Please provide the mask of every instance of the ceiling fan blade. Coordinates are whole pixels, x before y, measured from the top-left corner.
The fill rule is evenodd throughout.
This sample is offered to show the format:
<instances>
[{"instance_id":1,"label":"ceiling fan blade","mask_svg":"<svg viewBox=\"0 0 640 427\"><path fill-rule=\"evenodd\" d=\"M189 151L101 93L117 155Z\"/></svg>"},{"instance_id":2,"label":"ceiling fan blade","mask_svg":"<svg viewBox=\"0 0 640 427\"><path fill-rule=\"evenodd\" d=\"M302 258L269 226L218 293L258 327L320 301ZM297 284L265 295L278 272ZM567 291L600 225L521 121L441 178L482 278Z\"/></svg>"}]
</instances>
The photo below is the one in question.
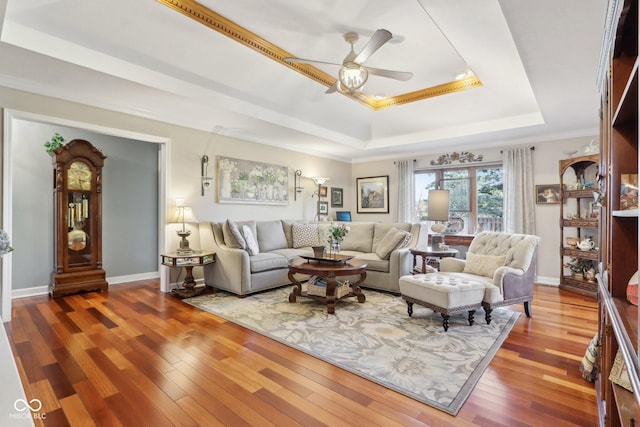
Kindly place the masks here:
<instances>
[{"instance_id":1,"label":"ceiling fan blade","mask_svg":"<svg viewBox=\"0 0 640 427\"><path fill-rule=\"evenodd\" d=\"M337 80L334 84L325 91L325 94L329 94L334 93L338 91L338 87L339 83Z\"/></svg>"},{"instance_id":2,"label":"ceiling fan blade","mask_svg":"<svg viewBox=\"0 0 640 427\"><path fill-rule=\"evenodd\" d=\"M370 56L387 42L393 37L391 33L387 30L383 29L378 29L360 52L354 59L353 62L360 64L364 63Z\"/></svg>"},{"instance_id":3,"label":"ceiling fan blade","mask_svg":"<svg viewBox=\"0 0 640 427\"><path fill-rule=\"evenodd\" d=\"M335 66L341 67L342 65L343 64L339 64L321 61L306 59L300 58L286 57L288 58L284 58L284 61L288 63L302 63L315 64L319 64Z\"/></svg>"},{"instance_id":4,"label":"ceiling fan blade","mask_svg":"<svg viewBox=\"0 0 640 427\"><path fill-rule=\"evenodd\" d=\"M389 78L402 81L406 81L412 78L413 73L409 72L396 71L381 69L377 68L365 67L370 75L375 75Z\"/></svg>"}]
</instances>

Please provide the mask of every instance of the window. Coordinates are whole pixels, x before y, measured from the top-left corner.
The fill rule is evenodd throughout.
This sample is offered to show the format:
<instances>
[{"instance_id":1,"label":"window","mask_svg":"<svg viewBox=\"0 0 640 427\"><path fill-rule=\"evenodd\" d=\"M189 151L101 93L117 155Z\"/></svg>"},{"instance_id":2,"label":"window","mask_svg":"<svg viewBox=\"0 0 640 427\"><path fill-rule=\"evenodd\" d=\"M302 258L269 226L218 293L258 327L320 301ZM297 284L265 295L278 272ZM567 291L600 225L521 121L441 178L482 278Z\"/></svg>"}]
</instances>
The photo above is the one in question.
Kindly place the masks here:
<instances>
[{"instance_id":1,"label":"window","mask_svg":"<svg viewBox=\"0 0 640 427\"><path fill-rule=\"evenodd\" d=\"M503 168L499 164L490 166L423 170L415 172L415 179L417 216L419 220L426 221L428 213L428 190L437 188L450 189L450 218L457 221L450 221L451 231L457 231L456 227L462 224L462 233L475 233L478 227L490 231L502 231L503 199Z\"/></svg>"}]
</instances>

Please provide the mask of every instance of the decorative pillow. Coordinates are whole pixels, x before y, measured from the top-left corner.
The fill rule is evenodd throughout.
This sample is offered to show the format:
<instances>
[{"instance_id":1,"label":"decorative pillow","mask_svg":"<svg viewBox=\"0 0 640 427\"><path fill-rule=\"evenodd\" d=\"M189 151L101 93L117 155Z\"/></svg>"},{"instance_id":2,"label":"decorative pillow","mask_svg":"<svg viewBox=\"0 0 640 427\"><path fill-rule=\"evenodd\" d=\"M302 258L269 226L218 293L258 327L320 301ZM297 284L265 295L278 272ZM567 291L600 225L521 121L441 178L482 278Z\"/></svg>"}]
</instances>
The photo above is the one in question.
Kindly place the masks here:
<instances>
[{"instance_id":1,"label":"decorative pillow","mask_svg":"<svg viewBox=\"0 0 640 427\"><path fill-rule=\"evenodd\" d=\"M229 228L229 230L232 236L236 241L240 249L246 249L247 245L245 240L237 225L233 222L227 220Z\"/></svg>"},{"instance_id":2,"label":"decorative pillow","mask_svg":"<svg viewBox=\"0 0 640 427\"><path fill-rule=\"evenodd\" d=\"M599 343L598 335L596 334L591 341L587 349L579 367L580 372L582 373L582 377L586 380L590 382L595 382L597 378L598 374L598 366L596 362L598 356L599 348L598 341Z\"/></svg>"},{"instance_id":3,"label":"decorative pillow","mask_svg":"<svg viewBox=\"0 0 640 427\"><path fill-rule=\"evenodd\" d=\"M244 225L242 228L242 234L246 243L246 249L249 255L253 256L259 254L259 247L254 236L252 231L248 226Z\"/></svg>"},{"instance_id":4,"label":"decorative pillow","mask_svg":"<svg viewBox=\"0 0 640 427\"><path fill-rule=\"evenodd\" d=\"M381 259L389 259L391 252L396 249L406 246L410 240L411 237L411 233L392 227L378 245L375 252Z\"/></svg>"},{"instance_id":5,"label":"decorative pillow","mask_svg":"<svg viewBox=\"0 0 640 427\"><path fill-rule=\"evenodd\" d=\"M317 246L320 244L318 234L318 229L317 224L293 224L292 228L293 242L293 248L297 248Z\"/></svg>"},{"instance_id":6,"label":"decorative pillow","mask_svg":"<svg viewBox=\"0 0 640 427\"><path fill-rule=\"evenodd\" d=\"M465 266L463 272L466 273L484 276L492 278L496 269L504 265L506 260L506 255L484 255L468 252L467 254Z\"/></svg>"},{"instance_id":7,"label":"decorative pillow","mask_svg":"<svg viewBox=\"0 0 640 427\"><path fill-rule=\"evenodd\" d=\"M626 389L631 392L633 392L633 389L629 379L627 368L623 359L622 355L618 349L615 357L614 362L609 375L609 380L618 385Z\"/></svg>"}]
</instances>

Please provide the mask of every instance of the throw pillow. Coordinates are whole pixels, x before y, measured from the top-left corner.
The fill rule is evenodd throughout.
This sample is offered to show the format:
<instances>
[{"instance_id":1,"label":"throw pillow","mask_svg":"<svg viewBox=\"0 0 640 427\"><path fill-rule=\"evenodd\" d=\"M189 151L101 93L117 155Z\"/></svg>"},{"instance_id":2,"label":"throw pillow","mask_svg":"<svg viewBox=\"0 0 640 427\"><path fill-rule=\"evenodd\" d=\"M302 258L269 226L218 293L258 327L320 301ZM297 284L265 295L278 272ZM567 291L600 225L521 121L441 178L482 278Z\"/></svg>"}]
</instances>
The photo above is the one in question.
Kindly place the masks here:
<instances>
[{"instance_id":1,"label":"throw pillow","mask_svg":"<svg viewBox=\"0 0 640 427\"><path fill-rule=\"evenodd\" d=\"M293 224L292 228L293 242L293 248L297 248L317 246L320 244L318 234L318 229L317 224Z\"/></svg>"},{"instance_id":2,"label":"throw pillow","mask_svg":"<svg viewBox=\"0 0 640 427\"><path fill-rule=\"evenodd\" d=\"M249 255L253 256L259 254L259 247L251 229L247 226L245 224L242 228L242 234L246 243L246 249Z\"/></svg>"},{"instance_id":3,"label":"throw pillow","mask_svg":"<svg viewBox=\"0 0 640 427\"><path fill-rule=\"evenodd\" d=\"M467 254L465 266L463 272L466 273L479 275L493 278L493 275L496 269L504 265L506 260L506 255L484 255L468 252Z\"/></svg>"},{"instance_id":4,"label":"throw pillow","mask_svg":"<svg viewBox=\"0 0 640 427\"><path fill-rule=\"evenodd\" d=\"M246 249L246 242L237 225L233 222L227 220L227 225L229 229L230 234L231 238L229 240L226 245L233 248Z\"/></svg>"},{"instance_id":5,"label":"throw pillow","mask_svg":"<svg viewBox=\"0 0 640 427\"><path fill-rule=\"evenodd\" d=\"M375 252L381 259L389 259L391 253L394 250L402 247L408 243L411 237L411 233L392 227L378 245Z\"/></svg>"}]
</instances>

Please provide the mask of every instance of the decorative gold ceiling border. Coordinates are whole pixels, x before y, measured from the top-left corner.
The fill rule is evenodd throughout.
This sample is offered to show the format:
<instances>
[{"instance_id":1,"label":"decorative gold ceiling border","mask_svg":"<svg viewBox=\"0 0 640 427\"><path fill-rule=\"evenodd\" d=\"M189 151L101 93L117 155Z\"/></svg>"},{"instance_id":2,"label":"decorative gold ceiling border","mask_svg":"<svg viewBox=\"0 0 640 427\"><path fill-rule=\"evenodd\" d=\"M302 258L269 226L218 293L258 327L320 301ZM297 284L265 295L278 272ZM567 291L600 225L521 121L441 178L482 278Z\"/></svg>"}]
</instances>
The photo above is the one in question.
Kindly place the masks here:
<instances>
[{"instance_id":1,"label":"decorative gold ceiling border","mask_svg":"<svg viewBox=\"0 0 640 427\"><path fill-rule=\"evenodd\" d=\"M309 64L302 64L298 63L290 64L283 60L288 57L296 57L292 54L228 19L194 0L157 0L157 1L210 28L266 56L282 65L294 70L327 87L333 86L336 81L335 77ZM476 75L462 80L454 81L408 93L384 98L373 97L360 92L353 94L338 92L363 104L374 110L379 110L395 106L406 104L425 99L468 89L483 85Z\"/></svg>"}]
</instances>

